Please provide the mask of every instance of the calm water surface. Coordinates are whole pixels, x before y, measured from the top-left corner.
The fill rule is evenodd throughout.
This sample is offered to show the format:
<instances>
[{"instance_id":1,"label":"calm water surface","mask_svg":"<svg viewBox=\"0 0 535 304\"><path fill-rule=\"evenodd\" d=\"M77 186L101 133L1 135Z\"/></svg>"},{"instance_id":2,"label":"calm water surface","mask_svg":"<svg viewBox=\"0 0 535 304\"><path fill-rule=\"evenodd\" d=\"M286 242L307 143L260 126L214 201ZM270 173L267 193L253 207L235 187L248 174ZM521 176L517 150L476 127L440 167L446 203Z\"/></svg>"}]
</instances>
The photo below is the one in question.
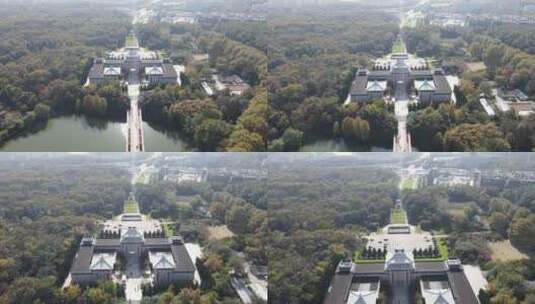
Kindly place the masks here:
<instances>
[{"instance_id":1,"label":"calm water surface","mask_svg":"<svg viewBox=\"0 0 535 304\"><path fill-rule=\"evenodd\" d=\"M323 139L318 139L312 140L304 145L300 150L300 152L390 152L393 150L387 147L373 146L353 144L348 144L344 139L340 138L327 138Z\"/></svg>"},{"instance_id":2,"label":"calm water surface","mask_svg":"<svg viewBox=\"0 0 535 304\"><path fill-rule=\"evenodd\" d=\"M123 131L126 124L121 122L113 122L100 119L88 118L81 116L66 116L49 120L46 126L40 131L17 138L8 142L0 147L0 151L8 152L9 151L32 152L42 151L59 152L125 152L125 139ZM144 122L143 129L144 127L145 149L148 152L162 152L183 151L187 150L187 145L184 141L180 139L180 134L156 129Z\"/></svg>"}]
</instances>

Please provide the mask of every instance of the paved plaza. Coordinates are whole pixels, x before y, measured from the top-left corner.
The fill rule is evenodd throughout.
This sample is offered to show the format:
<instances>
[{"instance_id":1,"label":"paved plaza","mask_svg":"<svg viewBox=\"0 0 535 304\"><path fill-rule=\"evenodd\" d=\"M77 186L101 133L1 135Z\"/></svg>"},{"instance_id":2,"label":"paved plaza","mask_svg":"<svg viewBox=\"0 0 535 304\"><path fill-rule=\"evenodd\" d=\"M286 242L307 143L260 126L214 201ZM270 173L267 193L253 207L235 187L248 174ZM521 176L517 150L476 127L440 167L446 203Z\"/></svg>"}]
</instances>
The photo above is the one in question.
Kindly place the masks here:
<instances>
[{"instance_id":1,"label":"paved plaza","mask_svg":"<svg viewBox=\"0 0 535 304\"><path fill-rule=\"evenodd\" d=\"M401 225L388 225L382 229L377 233L371 233L368 238L368 246L382 250L386 244L387 252L392 252L398 249L402 249L406 252L411 252L415 249L426 249L430 246L433 246L433 237L429 232L417 231L416 227L408 225L410 228L410 234L388 234L388 227L396 227Z\"/></svg>"}]
</instances>

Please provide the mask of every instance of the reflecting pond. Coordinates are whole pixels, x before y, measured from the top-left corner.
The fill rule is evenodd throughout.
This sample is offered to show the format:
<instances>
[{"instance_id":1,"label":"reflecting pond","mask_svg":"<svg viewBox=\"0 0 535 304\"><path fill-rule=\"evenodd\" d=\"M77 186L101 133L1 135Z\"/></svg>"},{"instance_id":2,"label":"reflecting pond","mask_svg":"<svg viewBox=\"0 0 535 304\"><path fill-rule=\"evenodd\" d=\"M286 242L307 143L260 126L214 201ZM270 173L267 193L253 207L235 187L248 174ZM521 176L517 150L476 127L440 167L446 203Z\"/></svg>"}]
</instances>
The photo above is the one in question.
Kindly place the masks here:
<instances>
[{"instance_id":1,"label":"reflecting pond","mask_svg":"<svg viewBox=\"0 0 535 304\"><path fill-rule=\"evenodd\" d=\"M64 116L62 117L50 119L46 125L40 130L34 133L27 134L9 141L0 147L0 151L8 152L9 151L32 152L42 151L59 152L125 152L125 146L124 129L127 123L110 121L96 118L90 118L83 116ZM184 151L187 149L187 145L184 141L180 139L180 134L173 132L165 131L154 127L143 121L145 144L145 150L149 152L157 151L161 152Z\"/></svg>"},{"instance_id":2,"label":"reflecting pond","mask_svg":"<svg viewBox=\"0 0 535 304\"><path fill-rule=\"evenodd\" d=\"M358 144L352 144L348 143L342 138L322 138L320 139L311 140L304 145L299 151L302 152L390 152L393 150L387 147L373 146Z\"/></svg>"}]
</instances>

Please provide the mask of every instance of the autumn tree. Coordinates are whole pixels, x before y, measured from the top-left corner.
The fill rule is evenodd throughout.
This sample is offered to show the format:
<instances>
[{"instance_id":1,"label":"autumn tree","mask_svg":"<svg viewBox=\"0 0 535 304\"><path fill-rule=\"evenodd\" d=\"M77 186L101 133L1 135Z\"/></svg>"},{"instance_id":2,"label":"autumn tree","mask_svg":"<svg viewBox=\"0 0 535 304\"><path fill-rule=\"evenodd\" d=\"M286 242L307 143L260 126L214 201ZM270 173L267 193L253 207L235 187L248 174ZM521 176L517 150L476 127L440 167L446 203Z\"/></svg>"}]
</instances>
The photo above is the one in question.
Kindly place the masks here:
<instances>
[{"instance_id":1,"label":"autumn tree","mask_svg":"<svg viewBox=\"0 0 535 304\"><path fill-rule=\"evenodd\" d=\"M511 243L517 248L522 251L526 253L531 254L535 253L535 240L532 235L535 235L535 215L531 214L525 217L521 216L515 216L511 224L510 229L510 235Z\"/></svg>"}]
</instances>

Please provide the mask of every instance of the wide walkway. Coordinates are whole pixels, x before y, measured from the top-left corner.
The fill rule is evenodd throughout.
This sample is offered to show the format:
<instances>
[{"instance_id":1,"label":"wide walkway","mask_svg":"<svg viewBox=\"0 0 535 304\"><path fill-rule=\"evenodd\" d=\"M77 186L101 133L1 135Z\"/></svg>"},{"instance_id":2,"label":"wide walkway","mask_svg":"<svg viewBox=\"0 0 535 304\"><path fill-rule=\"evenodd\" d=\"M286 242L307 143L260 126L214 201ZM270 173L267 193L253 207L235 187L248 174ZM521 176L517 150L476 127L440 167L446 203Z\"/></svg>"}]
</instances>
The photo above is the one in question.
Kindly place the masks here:
<instances>
[{"instance_id":1,"label":"wide walkway","mask_svg":"<svg viewBox=\"0 0 535 304\"><path fill-rule=\"evenodd\" d=\"M393 295L391 301L390 299L390 304L405 304L410 303L409 288L407 285L403 284L403 282L400 282L400 284L394 284L392 292Z\"/></svg>"},{"instance_id":2,"label":"wide walkway","mask_svg":"<svg viewBox=\"0 0 535 304\"><path fill-rule=\"evenodd\" d=\"M137 304L141 303L142 297L142 280L141 278L133 279L131 278L126 280L125 295L128 304Z\"/></svg>"},{"instance_id":3,"label":"wide walkway","mask_svg":"<svg viewBox=\"0 0 535 304\"><path fill-rule=\"evenodd\" d=\"M142 297L142 287L141 289L143 279L142 274L140 267L141 262L138 256L134 254L135 255L128 255L126 258L126 265L125 269L126 279L125 296L128 303L136 304L141 303Z\"/></svg>"},{"instance_id":4,"label":"wide walkway","mask_svg":"<svg viewBox=\"0 0 535 304\"><path fill-rule=\"evenodd\" d=\"M394 136L393 152L412 152L412 150L410 134L407 129L407 118L409 113L408 106L409 100L397 100L395 103L395 115L398 122L398 133Z\"/></svg>"},{"instance_id":5,"label":"wide walkway","mask_svg":"<svg viewBox=\"0 0 535 304\"><path fill-rule=\"evenodd\" d=\"M140 88L139 84L132 84L128 83L128 95L130 99L130 109L127 114L127 124L128 128L127 139L127 152L143 152L144 148L143 129L141 109L139 107L139 102Z\"/></svg>"}]
</instances>

